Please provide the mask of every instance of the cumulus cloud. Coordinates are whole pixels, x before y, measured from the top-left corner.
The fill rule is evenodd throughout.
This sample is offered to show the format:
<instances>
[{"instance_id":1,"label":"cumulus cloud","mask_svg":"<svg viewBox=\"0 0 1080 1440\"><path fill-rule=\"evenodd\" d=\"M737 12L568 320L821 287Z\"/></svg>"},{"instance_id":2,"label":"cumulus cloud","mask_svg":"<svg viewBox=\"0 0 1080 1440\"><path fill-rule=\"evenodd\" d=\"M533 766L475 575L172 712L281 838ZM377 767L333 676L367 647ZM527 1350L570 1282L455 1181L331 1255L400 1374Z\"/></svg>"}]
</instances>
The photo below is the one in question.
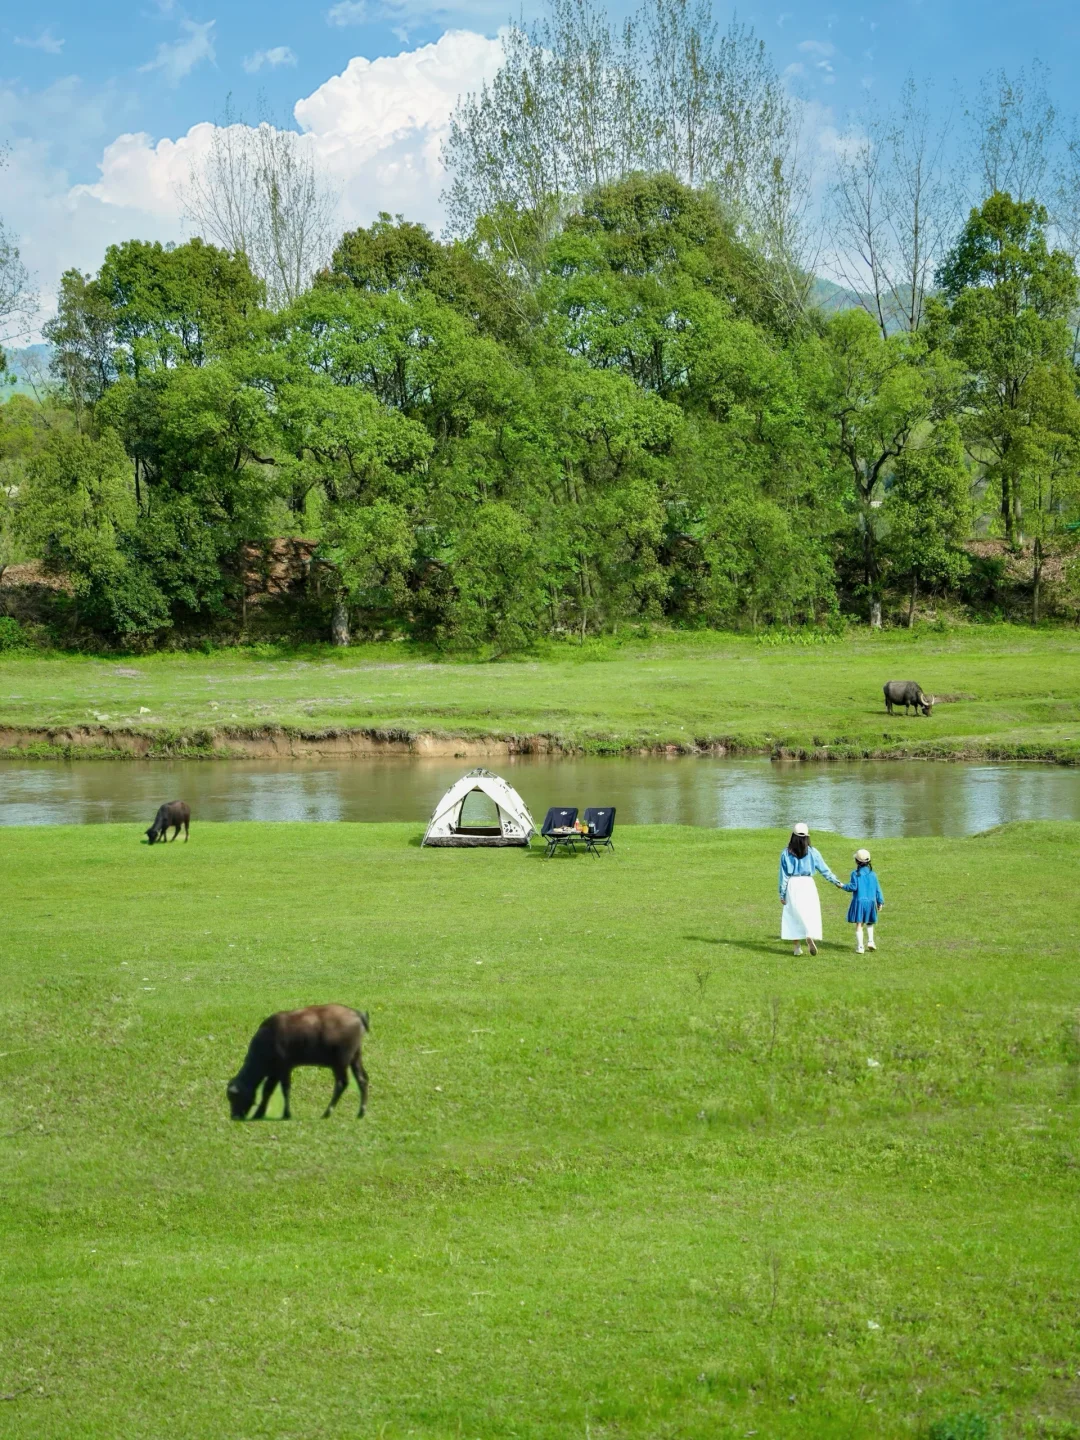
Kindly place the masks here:
<instances>
[{"instance_id":1,"label":"cumulus cloud","mask_svg":"<svg viewBox=\"0 0 1080 1440\"><path fill-rule=\"evenodd\" d=\"M342 27L363 24L367 18L367 8L365 0L340 0L337 4L333 5L326 15L327 23L333 26Z\"/></svg>"},{"instance_id":2,"label":"cumulus cloud","mask_svg":"<svg viewBox=\"0 0 1080 1440\"><path fill-rule=\"evenodd\" d=\"M450 31L435 42L398 55L369 60L360 56L293 107L304 143L331 178L340 193L339 223L343 228L370 223L380 210L400 212L437 229L443 217L439 197L446 179L439 155L458 96L493 78L503 58L502 41L470 32ZM176 190L186 181L192 165L208 152L215 128L210 122L200 122L179 138L156 140L144 132L123 134L106 146L99 165L100 180L71 188L66 200L76 213L94 215L96 226L104 216L152 218L162 238L174 238L181 228L181 207Z\"/></svg>"},{"instance_id":3,"label":"cumulus cloud","mask_svg":"<svg viewBox=\"0 0 1080 1440\"><path fill-rule=\"evenodd\" d=\"M289 46L277 46L267 50L257 50L251 55L245 57L242 63L245 71L250 74L256 73L264 67L275 68L282 66L296 66L297 58Z\"/></svg>"},{"instance_id":4,"label":"cumulus cloud","mask_svg":"<svg viewBox=\"0 0 1080 1440\"><path fill-rule=\"evenodd\" d=\"M813 40L806 40L799 43L797 47L799 51L808 54L829 57L835 53L835 46L830 42L824 42Z\"/></svg>"},{"instance_id":5,"label":"cumulus cloud","mask_svg":"<svg viewBox=\"0 0 1080 1440\"><path fill-rule=\"evenodd\" d=\"M65 43L64 39L54 35L51 27L47 27L35 37L14 37L15 45L27 48L39 49L48 54L57 55L61 53Z\"/></svg>"},{"instance_id":6,"label":"cumulus cloud","mask_svg":"<svg viewBox=\"0 0 1080 1440\"><path fill-rule=\"evenodd\" d=\"M212 32L216 21L211 21L200 24L186 19L181 22L182 29L186 32L186 37L173 42L163 42L159 44L155 58L139 68L142 73L160 69L170 84L175 85L204 60L213 62L216 54Z\"/></svg>"}]
</instances>

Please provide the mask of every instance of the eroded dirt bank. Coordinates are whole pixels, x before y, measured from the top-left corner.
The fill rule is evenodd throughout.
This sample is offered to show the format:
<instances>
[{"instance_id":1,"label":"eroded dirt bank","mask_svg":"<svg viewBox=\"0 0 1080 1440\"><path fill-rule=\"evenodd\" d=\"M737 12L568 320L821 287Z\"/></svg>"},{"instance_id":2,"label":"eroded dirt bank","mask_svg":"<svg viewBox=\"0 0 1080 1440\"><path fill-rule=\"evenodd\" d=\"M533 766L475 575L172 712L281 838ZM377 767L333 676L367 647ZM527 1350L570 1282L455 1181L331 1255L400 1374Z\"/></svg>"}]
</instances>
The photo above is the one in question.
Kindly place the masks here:
<instances>
[{"instance_id":1,"label":"eroded dirt bank","mask_svg":"<svg viewBox=\"0 0 1080 1440\"><path fill-rule=\"evenodd\" d=\"M781 760L932 759L942 760L1027 761L1073 765L1080 763L1080 744L1057 745L943 740L873 747L847 743L806 746L734 737L706 738L647 746L599 736L576 740L549 734L467 736L431 731L385 730L355 727L315 730L284 726L195 728L181 731L145 730L97 725L45 727L0 726L0 755L12 758L258 759L369 758L391 755L496 761L514 755L578 755L582 754L760 756Z\"/></svg>"}]
</instances>

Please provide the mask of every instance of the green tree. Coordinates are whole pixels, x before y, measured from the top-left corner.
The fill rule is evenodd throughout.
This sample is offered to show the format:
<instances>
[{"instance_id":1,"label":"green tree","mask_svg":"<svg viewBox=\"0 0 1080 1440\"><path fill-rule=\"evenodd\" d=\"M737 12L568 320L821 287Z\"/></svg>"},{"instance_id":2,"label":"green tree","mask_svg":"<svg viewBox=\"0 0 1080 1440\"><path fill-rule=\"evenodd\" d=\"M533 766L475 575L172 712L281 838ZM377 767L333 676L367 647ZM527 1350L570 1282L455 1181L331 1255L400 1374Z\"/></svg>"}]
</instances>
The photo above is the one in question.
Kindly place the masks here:
<instances>
[{"instance_id":1,"label":"green tree","mask_svg":"<svg viewBox=\"0 0 1080 1440\"><path fill-rule=\"evenodd\" d=\"M1066 364L1072 350L1069 317L1077 298L1077 278L1070 257L1062 251L1049 249L1046 237L1047 211L1033 201L1014 201L1008 193L995 192L971 215L937 275L944 301L935 312L933 330L965 368L962 426L966 443L985 465L986 474L997 487L1002 529L1010 547L1022 543L1024 478L1032 453L1040 448L1041 397L1046 388L1045 373Z\"/></svg>"},{"instance_id":2,"label":"green tree","mask_svg":"<svg viewBox=\"0 0 1080 1440\"><path fill-rule=\"evenodd\" d=\"M861 590L873 627L881 624L882 571L879 551L882 527L880 511L887 474L919 437L920 431L936 415L947 414L952 407L960 377L956 367L942 351L929 349L922 332L903 332L885 337L866 310L853 309L835 316L825 333L822 404L827 421L830 445L847 490Z\"/></svg>"},{"instance_id":3,"label":"green tree","mask_svg":"<svg viewBox=\"0 0 1080 1440\"><path fill-rule=\"evenodd\" d=\"M115 636L152 632L169 624L167 600L133 550L137 513L130 468L118 436L109 430L99 438L80 433L53 433L27 466L27 477L19 491L15 525L20 541L52 571L67 576L73 585L80 621Z\"/></svg>"},{"instance_id":4,"label":"green tree","mask_svg":"<svg viewBox=\"0 0 1080 1440\"><path fill-rule=\"evenodd\" d=\"M96 407L97 424L114 429L135 465L137 520L132 543L174 609L175 618L186 620L227 616L237 583L230 564L244 542L265 538L279 486L271 445L275 433L264 392L228 361L156 369L138 380L133 374L117 381Z\"/></svg>"},{"instance_id":5,"label":"green tree","mask_svg":"<svg viewBox=\"0 0 1080 1440\"><path fill-rule=\"evenodd\" d=\"M906 586L909 599L907 623L912 626L919 596L931 590L954 588L969 570L969 560L963 546L970 534L972 521L971 478L966 465L959 428L954 419L939 422L924 444L908 447L895 461L884 509L886 529L884 551L898 581Z\"/></svg>"},{"instance_id":6,"label":"green tree","mask_svg":"<svg viewBox=\"0 0 1080 1440\"><path fill-rule=\"evenodd\" d=\"M1076 375L1071 365L1046 366L1035 373L1029 383L1034 421L1028 433L1029 445L1020 477L1020 494L1026 527L1032 536L1032 622L1038 625L1041 615L1044 570L1047 559L1054 554L1063 559L1076 548L1076 523L1080 516L1080 403L1076 391Z\"/></svg>"}]
</instances>

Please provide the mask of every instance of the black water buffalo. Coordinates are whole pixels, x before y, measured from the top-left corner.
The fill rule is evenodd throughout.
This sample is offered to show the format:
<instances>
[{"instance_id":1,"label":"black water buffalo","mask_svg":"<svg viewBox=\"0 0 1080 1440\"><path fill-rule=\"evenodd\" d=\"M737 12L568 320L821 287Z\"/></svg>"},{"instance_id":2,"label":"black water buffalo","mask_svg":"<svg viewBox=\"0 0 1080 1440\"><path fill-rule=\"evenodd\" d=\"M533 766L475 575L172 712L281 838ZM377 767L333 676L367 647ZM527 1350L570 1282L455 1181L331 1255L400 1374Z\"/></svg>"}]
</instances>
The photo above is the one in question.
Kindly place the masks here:
<instances>
[{"instance_id":1,"label":"black water buffalo","mask_svg":"<svg viewBox=\"0 0 1080 1440\"><path fill-rule=\"evenodd\" d=\"M917 713L921 712L924 716L930 716L934 700L932 696L927 696L916 682L889 681L884 685L883 690L886 709L889 715L893 715L893 706L902 704L905 709L905 714L909 714L909 707L914 707Z\"/></svg>"},{"instance_id":2,"label":"black water buffalo","mask_svg":"<svg viewBox=\"0 0 1080 1440\"><path fill-rule=\"evenodd\" d=\"M186 802L174 801L160 806L151 827L146 832L149 844L153 845L157 840L167 838L166 831L171 827L174 831L172 838L174 841L183 827L186 843L189 837L190 808Z\"/></svg>"},{"instance_id":3,"label":"black water buffalo","mask_svg":"<svg viewBox=\"0 0 1080 1440\"><path fill-rule=\"evenodd\" d=\"M263 1083L262 1094L253 1119L263 1119L273 1090L280 1084L284 1099L284 1119L290 1118L289 1098L292 1069L303 1066L329 1067L334 1072L335 1088L322 1118L327 1118L347 1087L349 1070L358 1082L361 1098L358 1118L364 1116L369 1082L361 1056L363 1036L370 1030L368 1015L337 1003L275 1013L262 1022L251 1041L242 1068L226 1088L233 1119L243 1120L252 1106L258 1086Z\"/></svg>"}]
</instances>

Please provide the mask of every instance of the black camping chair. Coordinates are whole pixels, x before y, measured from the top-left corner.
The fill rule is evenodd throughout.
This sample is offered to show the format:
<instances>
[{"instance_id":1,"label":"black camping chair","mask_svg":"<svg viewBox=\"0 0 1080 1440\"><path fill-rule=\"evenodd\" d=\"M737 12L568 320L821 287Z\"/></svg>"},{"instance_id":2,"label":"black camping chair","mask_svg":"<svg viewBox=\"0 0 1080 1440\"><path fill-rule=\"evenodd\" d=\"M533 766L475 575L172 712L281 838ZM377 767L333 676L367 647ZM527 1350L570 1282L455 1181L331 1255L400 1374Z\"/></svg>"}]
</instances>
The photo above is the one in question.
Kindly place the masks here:
<instances>
[{"instance_id":1,"label":"black camping chair","mask_svg":"<svg viewBox=\"0 0 1080 1440\"><path fill-rule=\"evenodd\" d=\"M541 828L541 836L545 839L547 846L545 858L550 858L561 844L574 853L574 841L577 837L573 829L578 814L577 807L553 807L548 810ZM553 833L560 830L566 833Z\"/></svg>"},{"instance_id":2,"label":"black camping chair","mask_svg":"<svg viewBox=\"0 0 1080 1440\"><path fill-rule=\"evenodd\" d=\"M611 837L615 821L615 807L588 807L584 813L584 822L589 827L585 837L586 851L598 857L600 848L605 846L615 851Z\"/></svg>"}]
</instances>

